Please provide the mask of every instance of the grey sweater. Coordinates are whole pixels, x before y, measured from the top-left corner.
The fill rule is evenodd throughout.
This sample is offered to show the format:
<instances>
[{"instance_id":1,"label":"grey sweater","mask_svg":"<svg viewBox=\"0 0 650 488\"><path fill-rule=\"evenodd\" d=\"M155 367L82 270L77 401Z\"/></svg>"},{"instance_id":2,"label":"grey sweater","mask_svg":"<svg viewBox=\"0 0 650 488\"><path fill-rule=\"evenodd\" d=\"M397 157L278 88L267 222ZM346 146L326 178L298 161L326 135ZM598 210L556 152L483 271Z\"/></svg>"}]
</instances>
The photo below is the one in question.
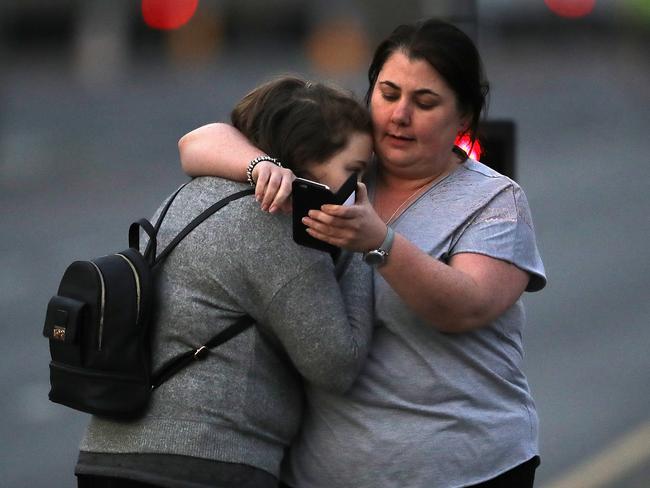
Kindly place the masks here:
<instances>
[{"instance_id":1,"label":"grey sweater","mask_svg":"<svg viewBox=\"0 0 650 488\"><path fill-rule=\"evenodd\" d=\"M133 422L119 422L93 417L81 444L82 453L147 453L189 456L193 458L250 465L277 476L284 450L291 442L301 423L303 397L302 378L316 387L340 393L350 388L365 358L371 331L371 273L356 254L338 284L331 259L328 254L298 246L292 241L290 216L265 214L251 195L229 204L190 233L169 256L157 274L158 307L153 323L154 337L153 350L154 370L173 356L199 346L245 313L251 315L258 324L210 353L206 359L183 370L155 391L147 415ZM241 184L210 177L196 178L182 190L171 207L159 233L159 250L174 237L186 223L215 201L246 187ZM86 464L85 473L94 472Z\"/></svg>"}]
</instances>

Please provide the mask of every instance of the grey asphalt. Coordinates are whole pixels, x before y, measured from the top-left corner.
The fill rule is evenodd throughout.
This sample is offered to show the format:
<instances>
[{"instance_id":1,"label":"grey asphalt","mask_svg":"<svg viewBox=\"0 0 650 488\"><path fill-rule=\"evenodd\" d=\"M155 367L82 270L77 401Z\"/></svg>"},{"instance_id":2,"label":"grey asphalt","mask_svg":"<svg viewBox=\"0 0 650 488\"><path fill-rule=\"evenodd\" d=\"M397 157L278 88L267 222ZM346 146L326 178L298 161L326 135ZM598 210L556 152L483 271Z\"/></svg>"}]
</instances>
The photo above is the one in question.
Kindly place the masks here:
<instances>
[{"instance_id":1,"label":"grey asphalt","mask_svg":"<svg viewBox=\"0 0 650 488\"><path fill-rule=\"evenodd\" d=\"M538 476L540 484L556 478L650 418L650 304L647 288L650 265L648 257L650 194L646 189L650 179L647 129L650 122L650 64L645 41L613 34L600 35L504 37L488 32L479 39L493 88L489 116L514 120L517 125L517 176L529 199L550 284L543 292L527 295L526 370L540 411L542 463ZM170 70L142 60L103 86L87 86L74 76L64 59L17 60L0 74L0 389L0 485L8 487L71 487L77 446L87 417L48 402L47 344L41 333L46 306L66 265L74 259L94 257L126 246L126 230L132 219L150 215L163 197L185 179L178 167L176 142L183 133L206 122L225 119L232 104L256 83L279 71L310 71L301 54L276 47L258 47L223 54L212 66ZM648 472L647 463L611 487L640 486ZM360 93L365 88L362 71L340 81Z\"/></svg>"}]
</instances>

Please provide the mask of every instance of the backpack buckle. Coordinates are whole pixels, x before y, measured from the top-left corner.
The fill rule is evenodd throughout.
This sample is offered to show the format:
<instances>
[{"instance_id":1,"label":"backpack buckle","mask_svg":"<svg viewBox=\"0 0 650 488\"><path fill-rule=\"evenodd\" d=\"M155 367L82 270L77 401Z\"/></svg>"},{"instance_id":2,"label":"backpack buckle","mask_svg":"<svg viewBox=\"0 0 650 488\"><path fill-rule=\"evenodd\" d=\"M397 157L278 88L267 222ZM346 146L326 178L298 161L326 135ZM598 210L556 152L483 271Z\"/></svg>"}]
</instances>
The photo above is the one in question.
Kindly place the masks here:
<instances>
[{"instance_id":1,"label":"backpack buckle","mask_svg":"<svg viewBox=\"0 0 650 488\"><path fill-rule=\"evenodd\" d=\"M199 360L203 359L207 354L210 350L204 345L197 349L194 353L194 359Z\"/></svg>"}]
</instances>

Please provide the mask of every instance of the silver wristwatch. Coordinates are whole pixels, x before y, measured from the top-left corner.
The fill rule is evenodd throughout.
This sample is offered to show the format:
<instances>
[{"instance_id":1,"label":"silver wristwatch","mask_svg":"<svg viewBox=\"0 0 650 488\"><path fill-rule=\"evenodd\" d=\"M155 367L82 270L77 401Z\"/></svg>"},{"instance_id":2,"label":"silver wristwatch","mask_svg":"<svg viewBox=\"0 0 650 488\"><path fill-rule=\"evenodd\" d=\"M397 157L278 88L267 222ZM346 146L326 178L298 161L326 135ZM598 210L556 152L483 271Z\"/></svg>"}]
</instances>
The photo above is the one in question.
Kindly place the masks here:
<instances>
[{"instance_id":1,"label":"silver wristwatch","mask_svg":"<svg viewBox=\"0 0 650 488\"><path fill-rule=\"evenodd\" d=\"M386 261L394 240L394 230L389 226L387 226L387 233L385 238L379 248L366 252L363 256L363 260L369 265L375 267L383 265Z\"/></svg>"}]
</instances>

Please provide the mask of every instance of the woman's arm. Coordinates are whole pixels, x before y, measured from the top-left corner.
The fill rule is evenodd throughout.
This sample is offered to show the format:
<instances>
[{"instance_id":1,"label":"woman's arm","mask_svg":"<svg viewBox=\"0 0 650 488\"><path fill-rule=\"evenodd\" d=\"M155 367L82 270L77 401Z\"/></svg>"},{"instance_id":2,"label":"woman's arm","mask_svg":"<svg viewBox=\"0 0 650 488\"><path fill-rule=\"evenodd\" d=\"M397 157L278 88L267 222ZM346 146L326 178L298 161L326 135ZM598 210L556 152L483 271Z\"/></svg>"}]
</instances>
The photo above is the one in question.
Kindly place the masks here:
<instances>
[{"instance_id":1,"label":"woman's arm","mask_svg":"<svg viewBox=\"0 0 650 488\"><path fill-rule=\"evenodd\" d=\"M372 279L370 270L356 254L353 258L340 281L336 281L329 256L325 256L329 263L321 261L295 272L293 279L274 295L262 323L272 329L284 347L296 368L309 383L327 390L343 393L353 384L366 358L372 331Z\"/></svg>"},{"instance_id":2,"label":"woman's arm","mask_svg":"<svg viewBox=\"0 0 650 488\"><path fill-rule=\"evenodd\" d=\"M529 275L514 265L501 260L474 253L463 253L452 256L448 265L426 254L401 235L397 235L387 263L379 269L380 273L402 299L419 315L442 331L450 333L464 332L487 325L511 307L525 290L529 280Z\"/></svg>"},{"instance_id":3,"label":"woman's arm","mask_svg":"<svg viewBox=\"0 0 650 488\"><path fill-rule=\"evenodd\" d=\"M182 170L190 176L217 176L235 181L246 182L246 170L248 162L263 153L255 147L236 129L228 124L220 123L212 123L198 128L183 136L178 143Z\"/></svg>"},{"instance_id":4,"label":"woman's arm","mask_svg":"<svg viewBox=\"0 0 650 488\"><path fill-rule=\"evenodd\" d=\"M182 170L190 176L216 176L232 180L245 182L248 163L253 159L265 153L252 145L236 128L224 123L213 123L198 128L183 136L178 143ZM256 183L256 198L261 204L263 210L273 213L279 210L290 210L288 199L291 193L291 184L295 177L291 170L279 167L269 162L261 162L254 167L253 178Z\"/></svg>"},{"instance_id":5,"label":"woman's arm","mask_svg":"<svg viewBox=\"0 0 650 488\"><path fill-rule=\"evenodd\" d=\"M405 303L421 317L442 332L459 333L485 326L507 310L521 296L529 281L528 273L505 261L474 253L463 253L454 255L448 265L432 257L397 233L387 262L377 270ZM359 184L357 204L351 207L323 205L322 211L312 211L304 222L309 226L311 235L340 247L362 252L377 248L386 236L386 225L375 212L368 200L365 186Z\"/></svg>"}]
</instances>

